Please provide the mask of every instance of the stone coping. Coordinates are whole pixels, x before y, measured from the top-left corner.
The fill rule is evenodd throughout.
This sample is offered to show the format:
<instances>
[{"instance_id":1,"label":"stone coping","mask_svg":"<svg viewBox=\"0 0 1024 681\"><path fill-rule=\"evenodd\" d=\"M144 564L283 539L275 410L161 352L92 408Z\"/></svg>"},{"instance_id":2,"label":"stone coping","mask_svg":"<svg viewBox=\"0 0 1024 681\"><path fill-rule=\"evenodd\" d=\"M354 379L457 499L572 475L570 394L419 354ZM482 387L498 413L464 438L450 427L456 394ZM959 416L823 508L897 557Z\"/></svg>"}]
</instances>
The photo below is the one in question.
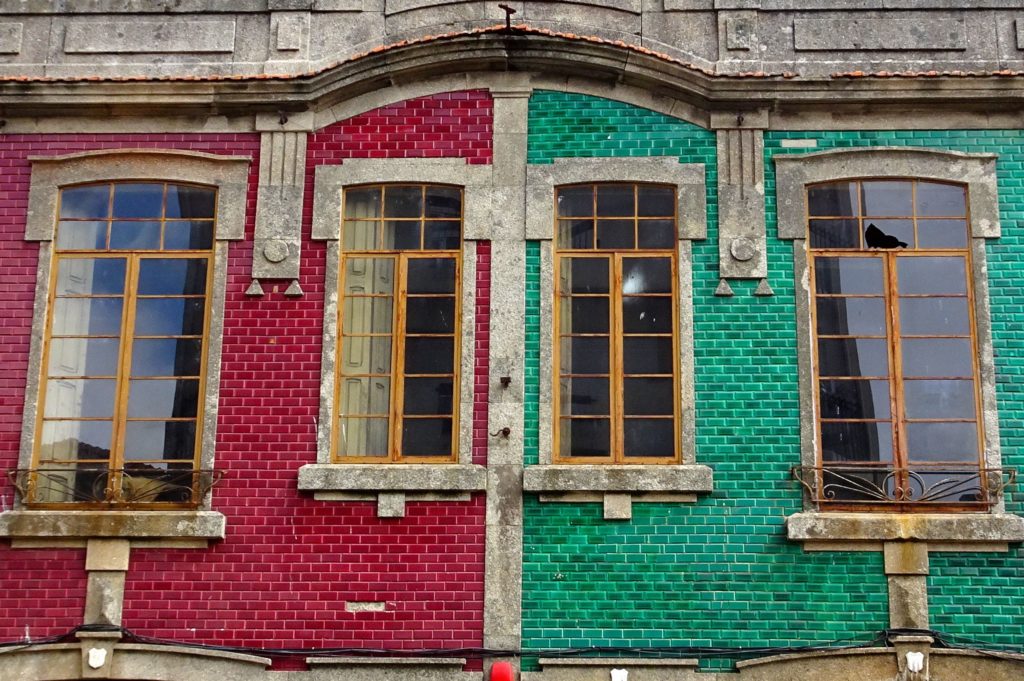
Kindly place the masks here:
<instances>
[{"instance_id":1,"label":"stone coping","mask_svg":"<svg viewBox=\"0 0 1024 681\"><path fill-rule=\"evenodd\" d=\"M865 648L837 649L833 650L819 650L804 652L775 655L736 662L735 667L739 670L791 661L818 658L833 658L839 656L884 655L892 655L895 648L877 647L867 647Z\"/></svg>"},{"instance_id":2,"label":"stone coping","mask_svg":"<svg viewBox=\"0 0 1024 681\"><path fill-rule=\"evenodd\" d=\"M487 475L485 467L472 464L383 464L308 464L299 469L298 486L299 490L358 492L390 491L403 492L427 491L432 492L460 492L483 491L487 486Z\"/></svg>"},{"instance_id":3,"label":"stone coping","mask_svg":"<svg viewBox=\"0 0 1024 681\"><path fill-rule=\"evenodd\" d=\"M596 492L711 492L713 487L713 473L710 467L702 465L629 465L607 464L566 464L562 465L530 465L524 471L524 490L531 492L561 492L565 491Z\"/></svg>"},{"instance_id":4,"label":"stone coping","mask_svg":"<svg viewBox=\"0 0 1024 681\"><path fill-rule=\"evenodd\" d=\"M336 657L306 657L306 663L312 666L353 667L357 668L378 667L418 667L425 666L435 669L443 667L455 667L461 670L467 663L466 658L430 657L378 657L356 656L351 657L340 656Z\"/></svg>"},{"instance_id":5,"label":"stone coping","mask_svg":"<svg viewBox=\"0 0 1024 681\"><path fill-rule=\"evenodd\" d=\"M678 667L695 668L699 666L699 661L694 658L592 658L539 658L539 664L543 667L547 668L556 667Z\"/></svg>"},{"instance_id":6,"label":"stone coping","mask_svg":"<svg viewBox=\"0 0 1024 681\"><path fill-rule=\"evenodd\" d=\"M908 513L804 512L791 515L786 519L787 535L790 540L808 542L867 542L910 540L937 542L992 544L1002 542L1024 542L1024 517L1003 513L983 514L979 513L943 514Z\"/></svg>"},{"instance_id":7,"label":"stone coping","mask_svg":"<svg viewBox=\"0 0 1024 681\"><path fill-rule=\"evenodd\" d=\"M195 538L202 539L224 539L226 520L222 513L211 511L146 510L142 511L74 510L13 510L0 513L0 536L15 539L50 538L63 539L112 538L141 539Z\"/></svg>"}]
</instances>

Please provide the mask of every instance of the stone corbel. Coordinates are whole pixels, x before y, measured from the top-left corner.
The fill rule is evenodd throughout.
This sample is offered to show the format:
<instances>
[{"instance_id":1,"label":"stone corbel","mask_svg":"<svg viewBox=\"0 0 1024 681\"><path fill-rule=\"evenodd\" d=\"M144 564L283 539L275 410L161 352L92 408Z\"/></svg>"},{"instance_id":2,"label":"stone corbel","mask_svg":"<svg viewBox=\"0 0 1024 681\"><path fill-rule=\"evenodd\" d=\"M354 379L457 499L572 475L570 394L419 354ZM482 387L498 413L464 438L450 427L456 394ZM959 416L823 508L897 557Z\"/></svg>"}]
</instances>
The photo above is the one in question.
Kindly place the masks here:
<instances>
[{"instance_id":1,"label":"stone corbel","mask_svg":"<svg viewBox=\"0 0 1024 681\"><path fill-rule=\"evenodd\" d=\"M768 280L764 192L763 132L768 126L768 112L763 110L740 112L712 112L710 125L717 133L719 228L719 271L722 280L716 295L733 295L727 279L760 279L755 295L772 295Z\"/></svg>"},{"instance_id":2,"label":"stone corbel","mask_svg":"<svg viewBox=\"0 0 1024 681\"><path fill-rule=\"evenodd\" d=\"M299 283L301 232L308 126L313 121L310 114L283 114L277 115L262 115L257 118L257 128L262 130L259 179L252 266L253 283L248 291L249 295L263 295L258 279L287 279L292 281L284 295L299 296L303 293Z\"/></svg>"}]
</instances>

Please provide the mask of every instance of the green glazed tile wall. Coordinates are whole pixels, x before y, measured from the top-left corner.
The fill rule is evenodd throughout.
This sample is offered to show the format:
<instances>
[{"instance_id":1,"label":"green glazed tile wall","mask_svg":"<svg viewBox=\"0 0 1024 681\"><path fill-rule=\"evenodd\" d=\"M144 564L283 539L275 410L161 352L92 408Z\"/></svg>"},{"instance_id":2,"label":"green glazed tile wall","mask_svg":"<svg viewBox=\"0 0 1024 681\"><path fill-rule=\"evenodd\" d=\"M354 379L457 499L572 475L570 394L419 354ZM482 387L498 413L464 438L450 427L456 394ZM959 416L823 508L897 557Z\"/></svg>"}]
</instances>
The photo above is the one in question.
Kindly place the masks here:
<instances>
[{"instance_id":1,"label":"green glazed tile wall","mask_svg":"<svg viewBox=\"0 0 1024 681\"><path fill-rule=\"evenodd\" d=\"M768 133L765 138L766 191L768 206L769 236L775 232L774 167L770 160L773 154L869 146L913 146L998 155L997 169L1002 237L986 242L993 338L997 369L997 386L1003 466L1021 468L1024 464L1024 295L1020 291L1024 264L1024 131L957 130L953 131L883 131ZM1020 646L1024 638L1024 552L1018 546L1007 554L945 553L931 555L929 578L930 624L935 630L997 646ZM817 149L783 149L780 142L785 139L817 139ZM1013 492L1007 500L1007 511L1024 514L1024 494Z\"/></svg>"},{"instance_id":2,"label":"green glazed tile wall","mask_svg":"<svg viewBox=\"0 0 1024 681\"><path fill-rule=\"evenodd\" d=\"M800 490L789 478L789 466L799 463L799 424L791 245L769 239L770 282L777 295L768 299L752 296L756 282L734 282L734 298L714 297L718 270L715 133L654 112L597 97L537 91L530 101L528 162L547 163L557 157L676 156L684 163L705 163L708 192L708 239L693 243L698 461L715 467L715 492L694 504L635 504L631 522L604 521L600 504L541 504L534 494L525 499L524 540L523 646L528 649L586 646L788 646L853 638L863 642L887 625L887 593L879 553L808 553L785 539L783 519L801 508ZM526 407L527 465L536 463L537 409ZM529 288L527 311L539 309L539 287ZM536 331L527 326L527 358L537 340ZM528 360L526 376L539 376L538 359ZM723 667L722 661L701 660L704 668Z\"/></svg>"}]
</instances>

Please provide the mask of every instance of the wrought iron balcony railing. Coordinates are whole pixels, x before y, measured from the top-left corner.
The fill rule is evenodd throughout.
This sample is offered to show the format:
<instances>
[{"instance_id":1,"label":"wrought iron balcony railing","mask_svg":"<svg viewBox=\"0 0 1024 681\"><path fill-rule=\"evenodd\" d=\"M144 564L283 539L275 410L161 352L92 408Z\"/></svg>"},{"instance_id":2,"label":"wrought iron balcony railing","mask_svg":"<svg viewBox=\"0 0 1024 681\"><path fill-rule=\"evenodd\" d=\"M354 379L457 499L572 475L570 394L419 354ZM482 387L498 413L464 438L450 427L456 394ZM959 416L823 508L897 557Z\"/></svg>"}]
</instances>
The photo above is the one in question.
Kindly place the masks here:
<instances>
[{"instance_id":1,"label":"wrought iron balcony railing","mask_svg":"<svg viewBox=\"0 0 1024 681\"><path fill-rule=\"evenodd\" d=\"M18 491L24 503L30 506L45 507L73 504L78 507L118 508L175 507L194 508L223 475L222 471L185 468L164 468L152 465L140 464L121 469L70 464L65 467L55 466L41 468L8 470L8 476Z\"/></svg>"},{"instance_id":2,"label":"wrought iron balcony railing","mask_svg":"<svg viewBox=\"0 0 1024 681\"><path fill-rule=\"evenodd\" d=\"M988 509L997 502L1016 479L1016 469L987 469L967 466L947 465L916 465L904 468L881 465L869 465L829 464L822 467L793 466L793 477L802 484L811 499L822 506L859 508L902 506L918 509Z\"/></svg>"}]
</instances>

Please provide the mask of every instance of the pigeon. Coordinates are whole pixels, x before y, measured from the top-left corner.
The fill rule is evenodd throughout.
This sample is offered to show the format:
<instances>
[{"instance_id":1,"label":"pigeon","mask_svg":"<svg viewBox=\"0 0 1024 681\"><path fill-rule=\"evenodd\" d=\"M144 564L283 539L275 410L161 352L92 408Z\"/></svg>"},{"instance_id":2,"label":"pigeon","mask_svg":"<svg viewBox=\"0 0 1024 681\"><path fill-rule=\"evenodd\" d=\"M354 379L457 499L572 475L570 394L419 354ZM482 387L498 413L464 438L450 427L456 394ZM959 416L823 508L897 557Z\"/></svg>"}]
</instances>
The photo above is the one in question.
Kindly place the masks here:
<instances>
[{"instance_id":1,"label":"pigeon","mask_svg":"<svg viewBox=\"0 0 1024 681\"><path fill-rule=\"evenodd\" d=\"M881 248L885 249L902 248L907 248L908 244L899 240L896 236L887 235L872 223L869 224L864 233L866 244L869 248Z\"/></svg>"}]
</instances>

